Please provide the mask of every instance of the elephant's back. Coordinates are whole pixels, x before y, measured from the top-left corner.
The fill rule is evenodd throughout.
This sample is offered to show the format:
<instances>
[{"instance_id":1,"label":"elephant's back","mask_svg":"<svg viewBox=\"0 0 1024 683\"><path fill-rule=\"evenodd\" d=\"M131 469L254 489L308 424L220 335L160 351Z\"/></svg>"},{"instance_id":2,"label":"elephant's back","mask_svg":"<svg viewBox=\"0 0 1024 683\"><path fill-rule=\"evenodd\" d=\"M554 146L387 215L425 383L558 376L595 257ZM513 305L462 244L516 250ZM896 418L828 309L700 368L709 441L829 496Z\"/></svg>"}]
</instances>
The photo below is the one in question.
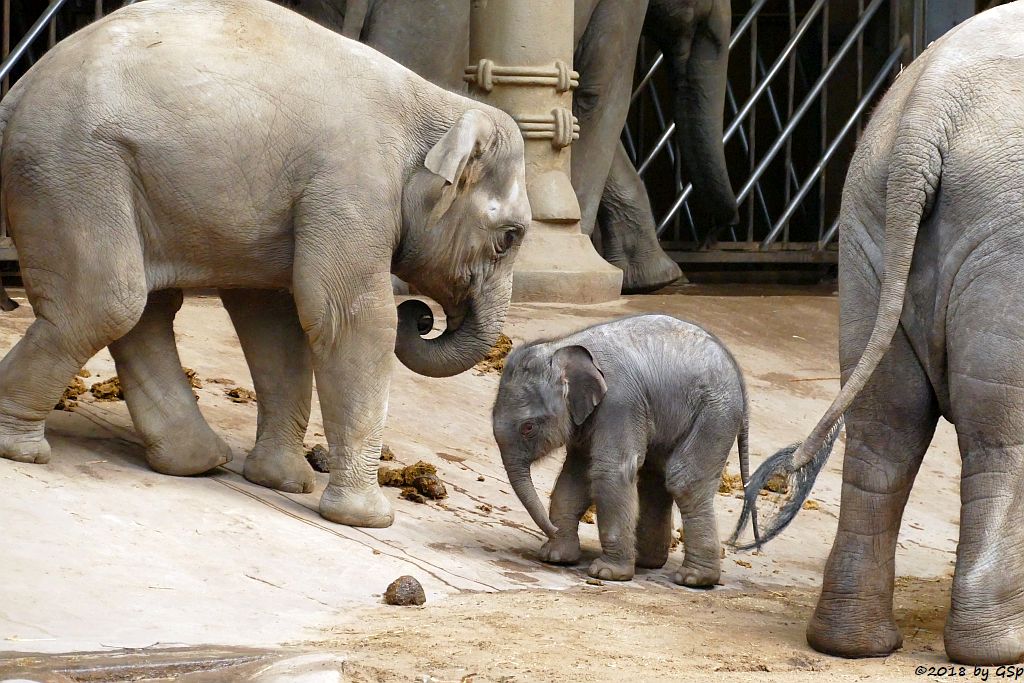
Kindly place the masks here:
<instances>
[{"instance_id":1,"label":"elephant's back","mask_svg":"<svg viewBox=\"0 0 1024 683\"><path fill-rule=\"evenodd\" d=\"M409 93L430 85L415 74L370 48L324 28L287 9L264 0L149 0L120 9L64 40L46 54L16 85L10 106L32 110L32 118L101 130L107 127L123 131L163 128L165 135L218 118L229 119L237 135L243 136L261 121L247 113L276 109L283 121L333 121L339 127L357 119L380 119L380 111L403 111L400 101L413 99Z\"/></svg>"}]
</instances>

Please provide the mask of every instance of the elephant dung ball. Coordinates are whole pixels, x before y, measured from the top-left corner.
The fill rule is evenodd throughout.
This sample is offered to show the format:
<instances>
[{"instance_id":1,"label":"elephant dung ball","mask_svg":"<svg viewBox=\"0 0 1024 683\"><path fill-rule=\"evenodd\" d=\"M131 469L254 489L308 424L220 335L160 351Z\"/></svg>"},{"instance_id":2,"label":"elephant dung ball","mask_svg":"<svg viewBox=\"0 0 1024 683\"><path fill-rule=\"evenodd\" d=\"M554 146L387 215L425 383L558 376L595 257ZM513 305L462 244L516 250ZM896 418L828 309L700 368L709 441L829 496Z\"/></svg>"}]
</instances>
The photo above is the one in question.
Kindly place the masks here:
<instances>
[{"instance_id":1,"label":"elephant dung ball","mask_svg":"<svg viewBox=\"0 0 1024 683\"><path fill-rule=\"evenodd\" d=\"M119 379L116 375L108 379L93 384L90 389L90 393L98 400L105 401L113 401L124 400L124 396Z\"/></svg>"},{"instance_id":2,"label":"elephant dung ball","mask_svg":"<svg viewBox=\"0 0 1024 683\"><path fill-rule=\"evenodd\" d=\"M426 601L426 597L422 586L418 580L411 576L407 575L403 575L398 578L387 587L384 597L385 604L398 606L423 605Z\"/></svg>"},{"instance_id":3,"label":"elephant dung ball","mask_svg":"<svg viewBox=\"0 0 1024 683\"><path fill-rule=\"evenodd\" d=\"M56 410L72 412L77 403L77 398L88 391L84 382L77 376L72 379L72 381L65 390L54 408Z\"/></svg>"},{"instance_id":4,"label":"elephant dung ball","mask_svg":"<svg viewBox=\"0 0 1024 683\"><path fill-rule=\"evenodd\" d=\"M379 457L380 461L393 461L395 457L393 450L386 444L382 444L381 453Z\"/></svg>"},{"instance_id":5,"label":"elephant dung ball","mask_svg":"<svg viewBox=\"0 0 1024 683\"><path fill-rule=\"evenodd\" d=\"M329 452L327 448L318 443L313 446L305 455L307 461L316 472L323 473L329 473Z\"/></svg>"}]
</instances>

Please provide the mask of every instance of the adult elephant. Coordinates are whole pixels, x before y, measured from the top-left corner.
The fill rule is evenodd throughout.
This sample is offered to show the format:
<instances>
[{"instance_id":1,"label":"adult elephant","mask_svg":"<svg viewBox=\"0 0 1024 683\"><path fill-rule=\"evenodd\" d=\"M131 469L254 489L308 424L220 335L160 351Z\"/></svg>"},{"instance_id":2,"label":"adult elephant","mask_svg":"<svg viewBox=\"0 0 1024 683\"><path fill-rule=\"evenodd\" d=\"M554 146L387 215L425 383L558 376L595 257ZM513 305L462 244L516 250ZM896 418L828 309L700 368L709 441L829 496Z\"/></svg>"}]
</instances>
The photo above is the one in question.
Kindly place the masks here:
<instances>
[{"instance_id":1,"label":"adult elephant","mask_svg":"<svg viewBox=\"0 0 1024 683\"><path fill-rule=\"evenodd\" d=\"M1024 261L1024 101L1024 3L1015 3L980 14L940 38L900 75L873 115L848 171L840 219L840 356L844 386L804 444L779 452L763 464L747 487L749 505L773 471L790 472L796 491L761 536L764 541L778 534L799 510L830 451L845 414L847 437L838 532L825 569L821 595L807 631L808 643L822 652L850 657L887 655L903 642L892 613L896 545L903 509L940 414L956 426L961 454L960 531L950 608L945 625L945 650L951 659L964 664L991 665L1018 662L1024 657L1024 405L1024 295L1021 290Z\"/></svg>"},{"instance_id":2,"label":"adult elephant","mask_svg":"<svg viewBox=\"0 0 1024 683\"><path fill-rule=\"evenodd\" d=\"M680 136L685 167L695 186L699 213L715 224L736 222L735 201L727 173L721 139L731 13L727 0L576 0L574 29L575 67L580 73L580 84L574 95L574 112L580 121L580 139L573 146L572 182L580 202L582 232L592 235L604 258L624 271L623 291L628 293L653 290L680 277L680 270L659 246L647 192L619 140L628 111L637 46L642 31L653 38L666 55L673 82L673 113ZM463 70L468 62L470 2L462 0L278 0L324 25L368 44L443 87L463 90Z\"/></svg>"}]
</instances>

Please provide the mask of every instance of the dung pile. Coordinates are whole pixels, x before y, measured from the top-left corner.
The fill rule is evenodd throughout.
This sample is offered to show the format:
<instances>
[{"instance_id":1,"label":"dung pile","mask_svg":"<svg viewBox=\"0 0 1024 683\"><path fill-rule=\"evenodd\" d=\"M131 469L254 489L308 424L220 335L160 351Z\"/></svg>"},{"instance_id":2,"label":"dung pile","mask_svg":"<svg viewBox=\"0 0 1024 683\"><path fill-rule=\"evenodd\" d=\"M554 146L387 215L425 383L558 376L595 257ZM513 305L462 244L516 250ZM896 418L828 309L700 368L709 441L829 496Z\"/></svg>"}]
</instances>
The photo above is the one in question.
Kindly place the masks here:
<instances>
[{"instance_id":1,"label":"dung pile","mask_svg":"<svg viewBox=\"0 0 1024 683\"><path fill-rule=\"evenodd\" d=\"M314 445L311 449L307 451L305 456L307 461L316 472L325 473L329 473L329 452L326 447L319 443Z\"/></svg>"},{"instance_id":2,"label":"dung pile","mask_svg":"<svg viewBox=\"0 0 1024 683\"><path fill-rule=\"evenodd\" d=\"M428 499L442 499L447 497L447 492L443 482L437 476L437 471L435 465L420 461L412 465L400 468L379 467L378 472L378 483L382 486L402 488L401 497L414 502L423 503Z\"/></svg>"},{"instance_id":3,"label":"dung pile","mask_svg":"<svg viewBox=\"0 0 1024 683\"><path fill-rule=\"evenodd\" d=\"M232 402L237 403L246 404L252 402L256 402L257 398L256 394L251 390L241 387L234 387L225 390L225 394Z\"/></svg>"},{"instance_id":4,"label":"dung pile","mask_svg":"<svg viewBox=\"0 0 1024 683\"><path fill-rule=\"evenodd\" d=\"M98 401L115 401L124 400L124 394L118 376L114 375L108 379L95 383L90 387L89 391Z\"/></svg>"},{"instance_id":5,"label":"dung pile","mask_svg":"<svg viewBox=\"0 0 1024 683\"><path fill-rule=\"evenodd\" d=\"M189 382L189 385L193 388L203 388L203 384L201 380L194 369L183 367L183 370Z\"/></svg>"},{"instance_id":6,"label":"dung pile","mask_svg":"<svg viewBox=\"0 0 1024 683\"><path fill-rule=\"evenodd\" d=\"M425 591L419 581L413 577L408 575L402 575L387 587L384 597L384 602L389 605L406 606L414 606L423 605L426 601Z\"/></svg>"},{"instance_id":7,"label":"dung pile","mask_svg":"<svg viewBox=\"0 0 1024 683\"><path fill-rule=\"evenodd\" d=\"M506 358L512 349L512 340L504 334L500 334L499 339L488 353L483 360L476 364L475 369L482 373L496 372L501 373L504 367Z\"/></svg>"},{"instance_id":8,"label":"dung pile","mask_svg":"<svg viewBox=\"0 0 1024 683\"><path fill-rule=\"evenodd\" d=\"M55 410L66 411L71 412L77 405L77 400L79 396L88 392L86 385L79 376L75 376L65 390L63 394L54 407Z\"/></svg>"}]
</instances>

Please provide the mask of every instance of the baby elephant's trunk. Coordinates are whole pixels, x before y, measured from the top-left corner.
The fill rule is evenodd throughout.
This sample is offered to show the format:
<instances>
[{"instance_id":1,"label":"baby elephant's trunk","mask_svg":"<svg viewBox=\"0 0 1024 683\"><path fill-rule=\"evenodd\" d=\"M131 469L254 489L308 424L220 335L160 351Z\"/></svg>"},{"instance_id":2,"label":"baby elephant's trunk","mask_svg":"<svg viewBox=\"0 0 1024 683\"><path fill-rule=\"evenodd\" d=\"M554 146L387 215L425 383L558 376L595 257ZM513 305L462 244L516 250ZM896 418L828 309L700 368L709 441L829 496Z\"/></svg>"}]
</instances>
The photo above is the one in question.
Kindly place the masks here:
<instances>
[{"instance_id":1,"label":"baby elephant's trunk","mask_svg":"<svg viewBox=\"0 0 1024 683\"><path fill-rule=\"evenodd\" d=\"M550 538L555 535L556 529L549 519L546 509L537 492L533 482L529 465L523 466L511 466L506 463L506 468L511 486L531 517L541 530Z\"/></svg>"}]
</instances>

